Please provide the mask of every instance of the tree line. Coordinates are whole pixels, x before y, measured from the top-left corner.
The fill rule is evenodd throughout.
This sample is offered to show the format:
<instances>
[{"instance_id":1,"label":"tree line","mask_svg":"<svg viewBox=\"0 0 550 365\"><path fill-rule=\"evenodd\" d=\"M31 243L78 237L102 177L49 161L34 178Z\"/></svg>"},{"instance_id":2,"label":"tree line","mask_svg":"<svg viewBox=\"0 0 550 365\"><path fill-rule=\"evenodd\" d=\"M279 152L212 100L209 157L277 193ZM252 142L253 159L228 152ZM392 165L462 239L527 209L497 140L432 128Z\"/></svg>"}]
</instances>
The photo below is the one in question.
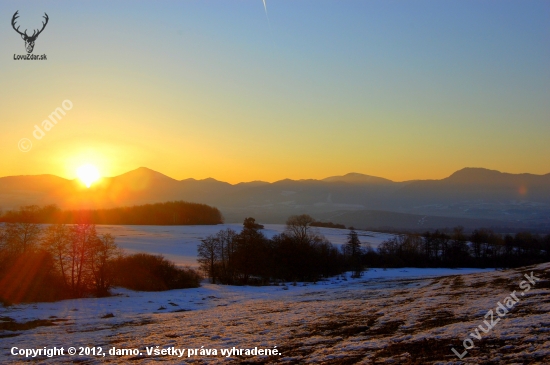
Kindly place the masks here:
<instances>
[{"instance_id":1,"label":"tree line","mask_svg":"<svg viewBox=\"0 0 550 365\"><path fill-rule=\"evenodd\" d=\"M346 229L346 225L330 222L326 222L316 221L311 223L311 226L316 227L330 228L341 229ZM352 227L349 228L352 229Z\"/></svg>"},{"instance_id":2,"label":"tree line","mask_svg":"<svg viewBox=\"0 0 550 365\"><path fill-rule=\"evenodd\" d=\"M264 227L256 223L254 218L245 218L242 231L238 233L231 229L226 229L203 239L198 247L198 261L203 272L214 283L245 285L250 284L265 285L273 282L306 281L316 281L322 278L336 275L349 270L354 270L354 275L359 275L362 270L360 258L361 252L360 243L354 230L350 232L348 244L344 245L344 250L340 250L314 229L312 225L314 219L308 215L290 216L287 221L285 232L268 239L260 230Z\"/></svg>"},{"instance_id":3,"label":"tree line","mask_svg":"<svg viewBox=\"0 0 550 365\"><path fill-rule=\"evenodd\" d=\"M111 287L120 286L135 290L162 290L191 287L198 287L201 279L199 274L191 269L182 269L160 256L145 254L124 255L115 243L115 238L109 234L98 234L94 224L82 223L73 225L57 224L44 226L34 223L19 223L0 223L0 301L7 303L46 301L93 296L105 296L110 294Z\"/></svg>"},{"instance_id":4,"label":"tree line","mask_svg":"<svg viewBox=\"0 0 550 365\"><path fill-rule=\"evenodd\" d=\"M34 205L21 207L16 210L11 210L0 216L0 222L17 223L43 223L52 224L56 223L75 224L85 221L94 224L131 225L213 225L223 223L223 218L221 213L217 208L202 204L178 201L140 205L107 209L85 210L62 210L55 205L48 205L41 207Z\"/></svg>"},{"instance_id":5,"label":"tree line","mask_svg":"<svg viewBox=\"0 0 550 365\"><path fill-rule=\"evenodd\" d=\"M450 232L438 231L428 231L422 234L407 233L394 235L380 244L376 250L367 245L362 244L356 231L351 226L345 244L339 249L314 230L315 220L307 215L291 216L287 221L285 232L268 239L261 231L262 226L256 223L253 217L245 219L242 231L238 233L230 229L223 230L202 240L198 248L198 262L203 273L214 283L244 285L248 284L267 285L275 282L304 281L313 281L351 271L352 277L360 277L364 271L370 267L449 267L505 268L518 267L550 261L550 235L542 236L526 232L502 235L486 229L478 229L467 235L462 227L456 227Z\"/></svg>"},{"instance_id":6,"label":"tree line","mask_svg":"<svg viewBox=\"0 0 550 365\"><path fill-rule=\"evenodd\" d=\"M448 267L507 268L525 266L550 261L550 235L543 236L524 232L503 235L495 233L487 229L476 229L470 234L465 234L463 227L456 227L450 233L438 230L426 232L422 234L399 234L390 239L383 242L378 248L378 252L369 252L364 258L364 263L370 266L399 267L409 266L418 267Z\"/></svg>"}]
</instances>

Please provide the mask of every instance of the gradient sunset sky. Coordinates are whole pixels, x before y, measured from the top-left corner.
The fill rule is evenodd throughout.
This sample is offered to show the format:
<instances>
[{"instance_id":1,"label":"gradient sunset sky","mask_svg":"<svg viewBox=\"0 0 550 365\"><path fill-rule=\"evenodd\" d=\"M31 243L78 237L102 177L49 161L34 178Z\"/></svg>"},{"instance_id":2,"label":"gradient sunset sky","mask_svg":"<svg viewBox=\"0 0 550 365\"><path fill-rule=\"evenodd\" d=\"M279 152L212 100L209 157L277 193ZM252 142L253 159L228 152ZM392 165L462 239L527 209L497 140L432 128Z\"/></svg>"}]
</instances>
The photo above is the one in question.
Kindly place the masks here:
<instances>
[{"instance_id":1,"label":"gradient sunset sky","mask_svg":"<svg viewBox=\"0 0 550 365\"><path fill-rule=\"evenodd\" d=\"M399 1L385 0L267 0L268 22L262 0L190 1L0 1L0 33L0 176L48 173L74 179L77 166L87 163L95 164L103 175L112 177L143 165L177 179L210 177L233 183L242 181L317 178L356 172L399 180L442 178L463 167L484 167L514 173L527 172L539 174L550 173L550 1L464 0ZM19 9L21 29L39 28L45 11L51 21L37 39L34 54L47 54L48 61L14 61L14 54L25 54L24 42L11 26L11 17ZM67 99L74 108L39 141L31 132ZM29 152L20 152L17 142L28 137L34 145Z\"/></svg>"}]
</instances>

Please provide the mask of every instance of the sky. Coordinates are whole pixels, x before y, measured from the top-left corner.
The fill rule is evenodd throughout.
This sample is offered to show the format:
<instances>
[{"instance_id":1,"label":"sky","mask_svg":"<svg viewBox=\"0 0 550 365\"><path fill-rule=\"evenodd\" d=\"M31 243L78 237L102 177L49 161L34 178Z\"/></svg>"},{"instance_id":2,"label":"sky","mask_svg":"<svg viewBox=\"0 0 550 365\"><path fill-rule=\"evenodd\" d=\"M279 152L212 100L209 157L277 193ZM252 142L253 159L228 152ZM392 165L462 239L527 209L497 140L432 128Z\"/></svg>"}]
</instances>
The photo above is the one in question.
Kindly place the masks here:
<instances>
[{"instance_id":1,"label":"sky","mask_svg":"<svg viewBox=\"0 0 550 365\"><path fill-rule=\"evenodd\" d=\"M515 0L405 1L383 0L266 0L267 17L262 0L40 1L2 0L0 8L0 176L51 174L73 179L79 166L93 163L103 176L113 176L144 166L177 179L210 177L234 183L243 181L318 178L355 172L397 180L440 179L463 167L483 167L513 173L550 174L550 2ZM50 21L37 39L33 54L48 56L46 61L13 60L18 55L26 55L24 42L11 26L11 18L18 9L20 30L39 28L45 11ZM64 107L65 115L46 132L42 124L55 109Z\"/></svg>"}]
</instances>

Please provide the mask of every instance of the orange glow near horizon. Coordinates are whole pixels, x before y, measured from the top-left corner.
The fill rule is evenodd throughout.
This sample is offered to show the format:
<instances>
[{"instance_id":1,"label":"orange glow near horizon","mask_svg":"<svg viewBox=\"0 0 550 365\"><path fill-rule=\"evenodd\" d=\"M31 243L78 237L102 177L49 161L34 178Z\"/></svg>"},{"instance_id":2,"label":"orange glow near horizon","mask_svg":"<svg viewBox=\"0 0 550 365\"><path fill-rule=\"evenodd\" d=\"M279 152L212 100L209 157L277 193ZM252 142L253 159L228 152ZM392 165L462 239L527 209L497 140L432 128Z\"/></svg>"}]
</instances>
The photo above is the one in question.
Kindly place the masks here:
<instances>
[{"instance_id":1,"label":"orange glow near horizon","mask_svg":"<svg viewBox=\"0 0 550 365\"><path fill-rule=\"evenodd\" d=\"M273 30L267 25L259 2L233 2L228 12L223 5L197 1L149 2L113 7L107 2L77 2L69 8L58 3L56 19L37 43L37 51L52 55L52 61L33 63L16 62L5 57L0 60L4 87L1 91L0 176L52 174L73 181L77 167L92 163L104 177L118 176L143 166L177 180L211 178L233 184L241 182L318 179L354 172L398 181L442 179L465 167L478 167L510 173L550 174L550 104L547 99L550 70L548 2L513 2L504 7L479 6L445 1L436 9L428 2L403 6L397 13L392 1L331 2L328 6L316 6L316 2L273 2ZM15 54L23 50L20 37L12 30L2 46ZM28 6L24 16L30 22L43 16L41 10ZM420 17L413 26L403 18L409 13ZM165 35L168 24L177 25L174 37ZM0 7L7 14L16 10L6 1ZM55 117L56 107L64 111L61 119ZM109 29L98 29L97 24L110 24ZM471 37L472 24L478 37ZM135 41L128 43L128 31Z\"/></svg>"}]
</instances>

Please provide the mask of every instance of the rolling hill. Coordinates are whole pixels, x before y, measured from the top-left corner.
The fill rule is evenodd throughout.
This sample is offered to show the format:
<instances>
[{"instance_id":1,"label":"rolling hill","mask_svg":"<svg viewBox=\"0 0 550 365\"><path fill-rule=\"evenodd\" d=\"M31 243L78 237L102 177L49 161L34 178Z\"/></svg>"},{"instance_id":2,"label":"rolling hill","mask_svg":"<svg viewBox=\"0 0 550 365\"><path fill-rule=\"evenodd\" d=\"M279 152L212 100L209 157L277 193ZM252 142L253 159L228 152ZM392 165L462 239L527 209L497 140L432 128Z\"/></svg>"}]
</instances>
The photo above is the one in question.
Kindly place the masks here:
<instances>
[{"instance_id":1,"label":"rolling hill","mask_svg":"<svg viewBox=\"0 0 550 365\"><path fill-rule=\"evenodd\" d=\"M143 167L118 176L105 178L88 190L76 181L49 175L25 176L13 176L0 178L0 207L5 210L32 204L56 204L62 208L74 209L83 208L106 208L176 200L183 200L213 205L220 209L228 222L238 222L247 216L253 216L265 223L282 223L289 215L307 213L317 218L360 227L388 227L413 229L436 228L459 225L471 228L482 226L514 229L525 228L545 230L550 229L550 175L512 174L479 168L465 168L442 180L423 180L396 182L387 179L355 173L318 180L283 180L271 183L259 181L231 184L213 179L197 180L193 179L177 180L147 168Z\"/></svg>"}]
</instances>

